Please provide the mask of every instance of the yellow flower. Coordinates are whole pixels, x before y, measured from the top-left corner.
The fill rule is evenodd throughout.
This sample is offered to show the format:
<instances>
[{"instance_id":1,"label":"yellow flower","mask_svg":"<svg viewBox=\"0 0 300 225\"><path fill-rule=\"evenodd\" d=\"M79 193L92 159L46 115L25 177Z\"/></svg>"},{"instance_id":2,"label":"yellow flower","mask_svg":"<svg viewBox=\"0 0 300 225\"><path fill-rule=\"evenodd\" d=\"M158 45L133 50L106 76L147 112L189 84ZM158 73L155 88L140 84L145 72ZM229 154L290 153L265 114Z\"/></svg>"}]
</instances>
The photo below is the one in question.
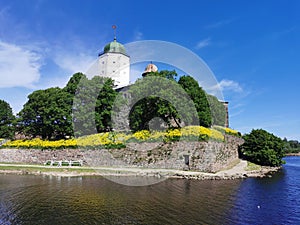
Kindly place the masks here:
<instances>
[{"instance_id":1,"label":"yellow flower","mask_svg":"<svg viewBox=\"0 0 300 225\"><path fill-rule=\"evenodd\" d=\"M140 130L142 131L135 132L133 135L133 137L139 140L147 140L150 136L150 132L147 130Z\"/></svg>"}]
</instances>

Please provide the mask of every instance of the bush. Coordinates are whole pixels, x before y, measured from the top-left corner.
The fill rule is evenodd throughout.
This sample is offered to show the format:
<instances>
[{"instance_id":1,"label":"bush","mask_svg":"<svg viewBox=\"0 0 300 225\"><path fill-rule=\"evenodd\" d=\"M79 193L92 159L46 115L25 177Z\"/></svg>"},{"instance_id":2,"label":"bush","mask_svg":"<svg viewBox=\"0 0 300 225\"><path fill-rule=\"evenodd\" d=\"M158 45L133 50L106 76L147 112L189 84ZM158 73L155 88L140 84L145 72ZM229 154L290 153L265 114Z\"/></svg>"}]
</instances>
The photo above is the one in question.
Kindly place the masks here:
<instances>
[{"instance_id":1,"label":"bush","mask_svg":"<svg viewBox=\"0 0 300 225\"><path fill-rule=\"evenodd\" d=\"M226 134L236 136L241 137L241 133L237 131L230 128L219 126L213 126L214 129Z\"/></svg>"},{"instance_id":2,"label":"bush","mask_svg":"<svg viewBox=\"0 0 300 225\"><path fill-rule=\"evenodd\" d=\"M36 138L29 140L21 140L9 141L3 144L0 148L12 148L35 149L63 149L86 148L92 149L107 148L109 149L114 148L122 148L126 147L126 143L131 142L172 142L181 140L190 141L206 141L210 140L224 142L224 137L223 133L215 129L207 128L200 126L189 126L179 129L169 129L166 131L155 131L151 132L147 130L138 131L132 134L121 133L115 132L110 132L94 134L80 137L76 139L60 140L55 141L43 140Z\"/></svg>"},{"instance_id":3,"label":"bush","mask_svg":"<svg viewBox=\"0 0 300 225\"><path fill-rule=\"evenodd\" d=\"M280 166L285 162L281 159L284 157L284 142L278 137L262 129L258 129L256 130L252 130L250 134L243 135L245 141L243 145L241 146L240 151L243 157L251 162L261 165L266 166Z\"/></svg>"}]
</instances>

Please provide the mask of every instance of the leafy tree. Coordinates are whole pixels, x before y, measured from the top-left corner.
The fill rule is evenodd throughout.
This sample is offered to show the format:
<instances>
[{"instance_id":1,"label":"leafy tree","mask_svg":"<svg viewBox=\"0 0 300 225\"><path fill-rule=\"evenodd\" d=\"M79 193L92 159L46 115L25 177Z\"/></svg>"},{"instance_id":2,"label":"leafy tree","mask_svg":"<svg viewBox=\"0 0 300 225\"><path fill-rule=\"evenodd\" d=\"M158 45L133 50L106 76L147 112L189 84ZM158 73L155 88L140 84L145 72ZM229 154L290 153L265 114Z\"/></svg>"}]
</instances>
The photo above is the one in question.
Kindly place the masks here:
<instances>
[{"instance_id":1,"label":"leafy tree","mask_svg":"<svg viewBox=\"0 0 300 225\"><path fill-rule=\"evenodd\" d=\"M76 92L78 85L81 81L83 82L87 79L86 75L85 75L82 73L75 73L70 79L67 84L63 89L65 91L69 93L74 96Z\"/></svg>"},{"instance_id":2,"label":"leafy tree","mask_svg":"<svg viewBox=\"0 0 300 225\"><path fill-rule=\"evenodd\" d=\"M176 81L177 76L178 76L177 72L174 70L171 71L167 70L162 70L158 72L152 72L146 76L155 76L165 78L169 80Z\"/></svg>"},{"instance_id":3,"label":"leafy tree","mask_svg":"<svg viewBox=\"0 0 300 225\"><path fill-rule=\"evenodd\" d=\"M211 95L207 95L208 103L209 101L210 110L212 118L212 124L214 125L225 126L226 114L225 105L224 107L223 103L218 100L215 96Z\"/></svg>"},{"instance_id":4,"label":"leafy tree","mask_svg":"<svg viewBox=\"0 0 300 225\"><path fill-rule=\"evenodd\" d=\"M198 121L193 121L195 126L200 124L200 125L206 127L210 127L212 124L212 118L210 109L208 101L206 95L205 91L200 87L198 83L193 77L189 76L181 76L178 82L183 88L194 102L198 115Z\"/></svg>"},{"instance_id":5,"label":"leafy tree","mask_svg":"<svg viewBox=\"0 0 300 225\"><path fill-rule=\"evenodd\" d=\"M13 114L12 109L8 103L3 100L0 100L0 137L3 138L12 138L14 135L14 127L13 123L15 119L15 117Z\"/></svg>"},{"instance_id":6,"label":"leafy tree","mask_svg":"<svg viewBox=\"0 0 300 225\"><path fill-rule=\"evenodd\" d=\"M285 138L282 140L284 141L285 151L287 153L299 153L300 151L300 145L299 141L295 140L288 140Z\"/></svg>"},{"instance_id":7,"label":"leafy tree","mask_svg":"<svg viewBox=\"0 0 300 225\"><path fill-rule=\"evenodd\" d=\"M77 87L75 95L73 101L73 115L74 131L76 136L79 136L91 134L99 132L108 131L112 129L111 118L111 112L115 97L117 93L113 88L114 84L112 79L96 76L89 80L84 76L81 80Z\"/></svg>"},{"instance_id":8,"label":"leafy tree","mask_svg":"<svg viewBox=\"0 0 300 225\"><path fill-rule=\"evenodd\" d=\"M113 88L114 86L114 82L112 79L95 76L91 81L93 83L98 83L103 84L101 89L97 97L95 112L96 112L95 117L97 132L102 132L111 131L112 129L112 124L111 117L112 109L117 93Z\"/></svg>"},{"instance_id":9,"label":"leafy tree","mask_svg":"<svg viewBox=\"0 0 300 225\"><path fill-rule=\"evenodd\" d=\"M34 137L40 136L44 139L58 138L62 138L66 136L72 135L73 131L72 128L71 109L70 107L72 99L70 94L57 87L58 88L50 88L45 90L41 90L35 91L28 96L28 100L19 114L19 124L26 135Z\"/></svg>"},{"instance_id":10,"label":"leafy tree","mask_svg":"<svg viewBox=\"0 0 300 225\"><path fill-rule=\"evenodd\" d=\"M285 162L281 159L285 156L284 149L284 142L278 137L262 129L252 130L249 134L244 135L243 137L245 141L241 148L241 152L243 157L252 162L256 163L260 165L271 166L279 166Z\"/></svg>"},{"instance_id":11,"label":"leafy tree","mask_svg":"<svg viewBox=\"0 0 300 225\"><path fill-rule=\"evenodd\" d=\"M130 124L130 128L134 131L145 129L149 129L149 122L156 117L161 118L166 123L168 127L180 127L181 124L190 125L196 120L197 116L195 108L192 102L187 94L180 85L176 82L175 78L178 74L174 71L162 71L154 73L150 73L142 79L137 80L135 84L130 87L131 102L135 104L130 107L131 111L129 116Z\"/></svg>"}]
</instances>

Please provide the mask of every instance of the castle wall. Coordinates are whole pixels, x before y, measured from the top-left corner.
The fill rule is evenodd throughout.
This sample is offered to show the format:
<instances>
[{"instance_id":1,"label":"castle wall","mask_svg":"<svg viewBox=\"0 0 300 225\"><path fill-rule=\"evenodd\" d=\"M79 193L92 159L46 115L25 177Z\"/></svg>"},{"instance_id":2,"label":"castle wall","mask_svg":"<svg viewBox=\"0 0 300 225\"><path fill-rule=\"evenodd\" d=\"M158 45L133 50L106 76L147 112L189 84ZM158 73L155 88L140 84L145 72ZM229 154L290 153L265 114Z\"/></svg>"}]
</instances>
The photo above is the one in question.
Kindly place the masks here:
<instances>
[{"instance_id":1,"label":"castle wall","mask_svg":"<svg viewBox=\"0 0 300 225\"><path fill-rule=\"evenodd\" d=\"M83 160L85 165L94 166L120 166L152 168L187 169L208 172L215 172L225 168L238 159L238 146L242 144L243 139L231 136L226 136L226 142L220 142L211 141L207 142L188 142L184 141L168 143L128 143L126 148L120 149L102 149L98 150L80 149L46 150L22 149L0 149L0 162L9 163L15 163L42 164L49 160ZM188 159L188 165L186 164Z\"/></svg>"}]
</instances>

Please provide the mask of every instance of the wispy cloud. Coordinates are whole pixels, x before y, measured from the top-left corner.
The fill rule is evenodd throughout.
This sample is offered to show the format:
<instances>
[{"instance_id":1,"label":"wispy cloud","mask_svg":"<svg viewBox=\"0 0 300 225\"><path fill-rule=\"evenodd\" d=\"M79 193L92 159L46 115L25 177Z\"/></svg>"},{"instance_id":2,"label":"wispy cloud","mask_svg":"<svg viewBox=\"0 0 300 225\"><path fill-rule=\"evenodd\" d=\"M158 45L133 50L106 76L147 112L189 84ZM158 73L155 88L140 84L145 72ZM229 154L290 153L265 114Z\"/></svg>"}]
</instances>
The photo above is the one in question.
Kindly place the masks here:
<instances>
[{"instance_id":1,"label":"wispy cloud","mask_svg":"<svg viewBox=\"0 0 300 225\"><path fill-rule=\"evenodd\" d=\"M137 30L134 32L134 41L138 41L143 39L143 33L141 31Z\"/></svg>"},{"instance_id":2,"label":"wispy cloud","mask_svg":"<svg viewBox=\"0 0 300 225\"><path fill-rule=\"evenodd\" d=\"M20 87L33 88L35 83L39 81L40 77L40 69L42 65L42 57L39 53L32 50L27 47L19 46L15 44L8 43L1 41L0 42L0 88L15 87Z\"/></svg>"},{"instance_id":3,"label":"wispy cloud","mask_svg":"<svg viewBox=\"0 0 300 225\"><path fill-rule=\"evenodd\" d=\"M240 92L238 93L243 92L243 90L239 83L238 83L234 81L230 80L223 79L225 80L220 80L222 81L218 84L219 86L222 91L227 91Z\"/></svg>"},{"instance_id":4,"label":"wispy cloud","mask_svg":"<svg viewBox=\"0 0 300 225\"><path fill-rule=\"evenodd\" d=\"M82 52L80 53L69 52L61 51L56 53L53 59L56 64L61 68L66 71L70 73L82 72L84 73L88 70L91 65L95 60L95 58L97 58Z\"/></svg>"},{"instance_id":5,"label":"wispy cloud","mask_svg":"<svg viewBox=\"0 0 300 225\"><path fill-rule=\"evenodd\" d=\"M213 93L218 90L222 91L222 92L226 91L230 91L240 93L244 92L243 91L243 89L239 83L231 80L223 79L217 84L209 88L209 91Z\"/></svg>"},{"instance_id":6,"label":"wispy cloud","mask_svg":"<svg viewBox=\"0 0 300 225\"><path fill-rule=\"evenodd\" d=\"M296 31L296 27L294 26L283 30L282 30L274 32L267 36L269 37L266 38L270 38L276 40L286 36L287 35L295 31Z\"/></svg>"},{"instance_id":7,"label":"wispy cloud","mask_svg":"<svg viewBox=\"0 0 300 225\"><path fill-rule=\"evenodd\" d=\"M207 25L203 28L207 29L213 29L218 28L231 23L235 20L233 19L224 19L226 20L221 20Z\"/></svg>"},{"instance_id":8,"label":"wispy cloud","mask_svg":"<svg viewBox=\"0 0 300 225\"><path fill-rule=\"evenodd\" d=\"M206 38L206 39L199 41L196 46L196 49L200 49L208 46L211 45L211 39L210 38Z\"/></svg>"}]
</instances>

